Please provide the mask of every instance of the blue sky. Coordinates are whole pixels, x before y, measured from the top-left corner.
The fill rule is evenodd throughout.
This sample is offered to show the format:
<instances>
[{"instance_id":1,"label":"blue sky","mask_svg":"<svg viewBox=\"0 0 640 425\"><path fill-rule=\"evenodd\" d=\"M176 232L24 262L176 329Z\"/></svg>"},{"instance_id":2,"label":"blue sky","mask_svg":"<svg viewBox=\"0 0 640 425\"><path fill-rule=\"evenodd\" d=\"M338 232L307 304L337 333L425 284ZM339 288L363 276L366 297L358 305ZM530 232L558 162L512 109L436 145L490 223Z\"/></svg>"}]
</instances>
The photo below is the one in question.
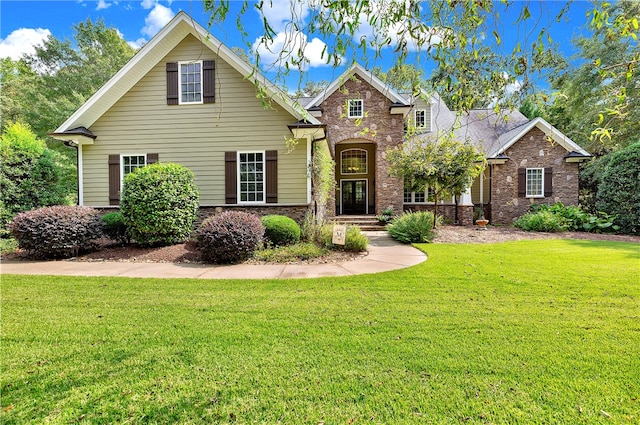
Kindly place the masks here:
<instances>
[{"instance_id":1,"label":"blue sky","mask_svg":"<svg viewBox=\"0 0 640 425\"><path fill-rule=\"evenodd\" d=\"M197 0L140 0L136 1L106 0L95 1L83 0L52 1L0 0L0 57L12 56L15 60L23 53L33 51L33 45L40 44L45 37L52 35L60 39L71 38L73 34L73 25L88 18L94 20L103 19L108 26L117 28L125 40L134 46L141 46L177 13L182 10L190 14L197 21L206 27L209 17L204 11L202 2ZM524 45L531 44L541 27L549 27L550 36L560 47L562 53L569 58L574 52L570 39L580 32L586 21L585 15L591 4L584 1L574 1L565 21L560 24L554 22L555 13L566 3L553 1L540 2L532 1L527 4L535 19L530 19L525 27L512 25L525 2L516 2L513 7L503 13L497 25L503 37L503 49L509 49L519 41ZM344 69L325 66L319 55L325 43L331 40L323 40L312 34L304 34L309 44L306 54L310 60L309 80L335 79ZM235 25L235 16L232 12L230 17L224 25L211 27L212 34L230 47L236 46L246 48L241 36ZM286 24L283 11L287 9L282 3L289 0L273 0L273 6L266 11L274 24L275 32L283 31ZM244 17L249 43L257 40L260 34L256 31L261 28L258 12L251 10ZM390 47L382 52L382 58L368 64L380 65L384 70L392 64L393 53ZM232 9L240 7L241 1L232 2ZM295 85L298 79L292 78L287 84ZM430 64L422 63L428 69ZM268 60L266 52L263 58Z\"/></svg>"}]
</instances>

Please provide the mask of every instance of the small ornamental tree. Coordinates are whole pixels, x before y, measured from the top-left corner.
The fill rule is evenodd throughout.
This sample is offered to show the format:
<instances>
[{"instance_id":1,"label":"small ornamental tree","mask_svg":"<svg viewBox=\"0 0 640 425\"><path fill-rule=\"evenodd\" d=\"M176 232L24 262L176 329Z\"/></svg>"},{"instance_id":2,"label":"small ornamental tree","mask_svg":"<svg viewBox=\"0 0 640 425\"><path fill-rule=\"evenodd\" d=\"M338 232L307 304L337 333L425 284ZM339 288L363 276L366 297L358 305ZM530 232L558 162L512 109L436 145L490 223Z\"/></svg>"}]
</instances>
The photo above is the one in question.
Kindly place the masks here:
<instances>
[{"instance_id":1,"label":"small ornamental tree","mask_svg":"<svg viewBox=\"0 0 640 425\"><path fill-rule=\"evenodd\" d=\"M188 239L193 229L198 216L199 206L199 191L195 183L195 177L192 171L181 165L173 163L156 163L136 170L125 177L121 197L120 206L125 223L135 241L143 245L180 243Z\"/></svg>"},{"instance_id":2,"label":"small ornamental tree","mask_svg":"<svg viewBox=\"0 0 640 425\"><path fill-rule=\"evenodd\" d=\"M434 191L434 213L436 217L439 198L445 193L451 193L459 196L471 185L473 181L484 169L486 161L483 154L473 145L448 137L437 140L414 140L387 151L387 157L391 165L390 171L392 175L403 178L405 182L412 190L424 190L426 186ZM437 220L432 222L435 229Z\"/></svg>"},{"instance_id":3,"label":"small ornamental tree","mask_svg":"<svg viewBox=\"0 0 640 425\"><path fill-rule=\"evenodd\" d=\"M608 214L616 216L615 223L620 226L620 232L634 234L640 233L640 141L625 148L612 154L610 160L606 166L597 194L597 205L598 211L603 211Z\"/></svg>"}]
</instances>

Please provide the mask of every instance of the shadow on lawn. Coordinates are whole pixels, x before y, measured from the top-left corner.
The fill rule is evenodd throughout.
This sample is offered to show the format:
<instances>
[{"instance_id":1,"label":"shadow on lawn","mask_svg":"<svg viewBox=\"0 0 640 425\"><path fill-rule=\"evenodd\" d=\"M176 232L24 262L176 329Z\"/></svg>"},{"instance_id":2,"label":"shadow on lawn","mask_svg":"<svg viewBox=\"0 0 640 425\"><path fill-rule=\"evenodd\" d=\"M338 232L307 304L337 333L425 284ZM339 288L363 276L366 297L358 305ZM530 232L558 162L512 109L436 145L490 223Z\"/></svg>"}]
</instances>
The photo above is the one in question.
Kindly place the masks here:
<instances>
[{"instance_id":1,"label":"shadow on lawn","mask_svg":"<svg viewBox=\"0 0 640 425\"><path fill-rule=\"evenodd\" d=\"M624 251L628 252L630 258L640 260L640 244L631 242L605 241L586 240L570 239L565 239L569 244L581 247L588 248L598 247L600 249L612 250L618 252Z\"/></svg>"}]
</instances>

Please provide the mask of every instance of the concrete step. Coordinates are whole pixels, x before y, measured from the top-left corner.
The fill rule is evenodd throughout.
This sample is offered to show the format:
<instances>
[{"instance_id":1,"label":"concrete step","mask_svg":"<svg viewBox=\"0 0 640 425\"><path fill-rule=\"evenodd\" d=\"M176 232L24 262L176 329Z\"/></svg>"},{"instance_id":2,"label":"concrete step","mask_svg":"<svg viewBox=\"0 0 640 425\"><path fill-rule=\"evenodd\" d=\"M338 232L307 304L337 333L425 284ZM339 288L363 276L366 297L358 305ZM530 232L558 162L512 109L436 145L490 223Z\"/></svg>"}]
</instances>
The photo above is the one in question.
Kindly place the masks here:
<instances>
[{"instance_id":1,"label":"concrete step","mask_svg":"<svg viewBox=\"0 0 640 425\"><path fill-rule=\"evenodd\" d=\"M375 217L374 215L342 215L333 217L331 221L335 223L349 225L353 225L358 226L361 230L366 231L377 231L384 230L385 225L380 223Z\"/></svg>"}]
</instances>

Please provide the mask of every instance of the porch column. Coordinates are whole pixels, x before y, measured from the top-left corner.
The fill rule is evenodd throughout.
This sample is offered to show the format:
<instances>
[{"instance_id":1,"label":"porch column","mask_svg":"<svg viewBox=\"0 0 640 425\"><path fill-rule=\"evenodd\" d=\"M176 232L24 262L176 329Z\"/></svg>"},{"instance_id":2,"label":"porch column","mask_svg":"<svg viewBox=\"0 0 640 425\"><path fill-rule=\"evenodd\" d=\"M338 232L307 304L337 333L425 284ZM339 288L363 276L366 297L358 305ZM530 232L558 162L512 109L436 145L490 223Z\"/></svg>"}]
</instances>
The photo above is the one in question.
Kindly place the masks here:
<instances>
[{"instance_id":1,"label":"porch column","mask_svg":"<svg viewBox=\"0 0 640 425\"><path fill-rule=\"evenodd\" d=\"M458 211L458 215L459 225L473 225L473 205L471 193L471 187L468 187L460 197L458 204L456 207Z\"/></svg>"}]
</instances>

